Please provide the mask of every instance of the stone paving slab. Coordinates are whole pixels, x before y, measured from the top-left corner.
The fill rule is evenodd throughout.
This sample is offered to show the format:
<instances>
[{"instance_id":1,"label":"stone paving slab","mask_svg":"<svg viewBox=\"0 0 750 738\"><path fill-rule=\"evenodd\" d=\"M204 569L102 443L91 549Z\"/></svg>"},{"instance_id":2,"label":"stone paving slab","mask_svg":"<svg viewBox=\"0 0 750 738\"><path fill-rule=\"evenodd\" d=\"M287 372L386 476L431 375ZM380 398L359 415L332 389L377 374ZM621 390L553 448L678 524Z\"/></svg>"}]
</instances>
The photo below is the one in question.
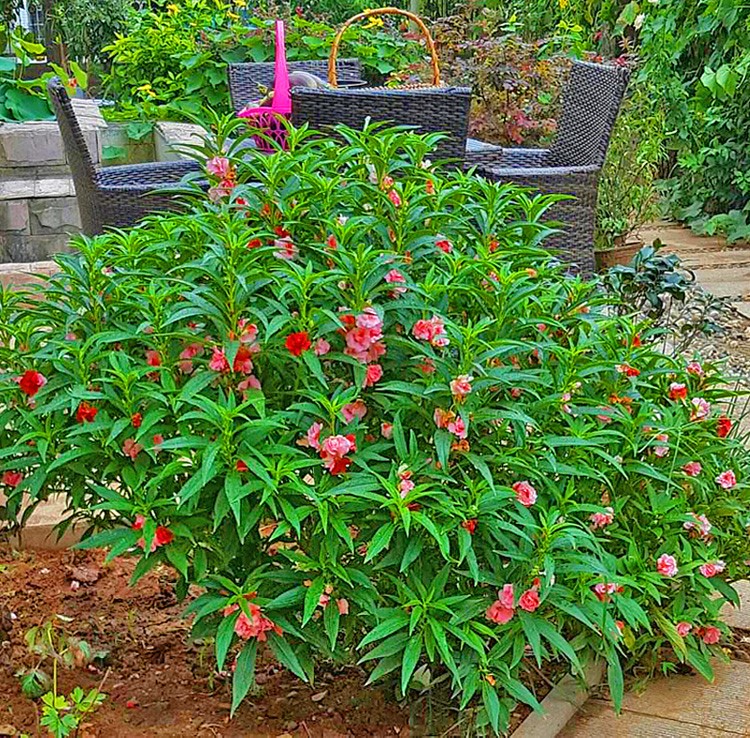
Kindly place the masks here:
<instances>
[{"instance_id":1,"label":"stone paving slab","mask_svg":"<svg viewBox=\"0 0 750 738\"><path fill-rule=\"evenodd\" d=\"M623 714L617 717L608 702L591 701L584 706L577 717L559 734L559 738L600 738L604 734L609 738L618 738L628 736L654 738L673 736L712 738L722 736L750 736L750 664L733 660L730 664L715 661L715 680L711 684L700 676L674 676L653 681L642 694L627 693L623 701Z\"/></svg>"},{"instance_id":2,"label":"stone paving slab","mask_svg":"<svg viewBox=\"0 0 750 738\"><path fill-rule=\"evenodd\" d=\"M576 721L569 724L563 731L558 734L558 738L735 738L740 734L683 722L630 712L624 712L618 717L607 703L596 701L590 701L582 708Z\"/></svg>"},{"instance_id":3,"label":"stone paving slab","mask_svg":"<svg viewBox=\"0 0 750 738\"><path fill-rule=\"evenodd\" d=\"M721 610L721 617L724 622L731 627L750 630L750 581L746 580L742 580L732 585L739 595L741 605L739 609L727 602Z\"/></svg>"}]
</instances>

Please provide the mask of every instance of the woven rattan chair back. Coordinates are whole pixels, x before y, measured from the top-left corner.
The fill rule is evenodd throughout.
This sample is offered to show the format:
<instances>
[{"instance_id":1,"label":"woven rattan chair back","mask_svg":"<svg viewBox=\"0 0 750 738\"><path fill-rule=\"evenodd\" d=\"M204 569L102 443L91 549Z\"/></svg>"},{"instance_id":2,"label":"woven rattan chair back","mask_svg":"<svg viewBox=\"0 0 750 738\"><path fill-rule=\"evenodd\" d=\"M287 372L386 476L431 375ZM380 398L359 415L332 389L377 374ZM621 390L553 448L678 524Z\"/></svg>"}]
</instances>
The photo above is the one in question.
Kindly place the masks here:
<instances>
[{"instance_id":1,"label":"woven rattan chair back","mask_svg":"<svg viewBox=\"0 0 750 738\"><path fill-rule=\"evenodd\" d=\"M59 78L54 78L49 81L47 87L61 133L76 192L84 233L97 232L102 228L94 210L94 204L97 199L96 171L90 153L67 91Z\"/></svg>"},{"instance_id":2,"label":"woven rattan chair back","mask_svg":"<svg viewBox=\"0 0 750 738\"><path fill-rule=\"evenodd\" d=\"M237 63L229 65L229 85L233 111L238 112L250 103L262 97L261 88L272 89L274 80L274 62L262 62ZM328 74L328 60L288 61L288 72L301 71L307 72L325 80ZM357 81L361 79L362 71L361 62L357 59L342 59L337 62L338 75L342 81Z\"/></svg>"},{"instance_id":3,"label":"woven rattan chair back","mask_svg":"<svg viewBox=\"0 0 750 738\"><path fill-rule=\"evenodd\" d=\"M471 89L459 87L399 89L372 88L354 89L314 89L297 87L292 89L292 121L298 126L307 123L315 130L325 132L336 124L344 124L360 131L368 120L416 127L419 133L444 132L450 134L437 145L434 156L438 159L463 159L466 145L471 97Z\"/></svg>"},{"instance_id":4,"label":"woven rattan chair back","mask_svg":"<svg viewBox=\"0 0 750 738\"><path fill-rule=\"evenodd\" d=\"M583 166L603 166L611 135L628 82L629 72L626 68L577 61L573 64L569 80L563 96L563 106L556 138L550 149L548 165L558 167Z\"/></svg>"}]
</instances>

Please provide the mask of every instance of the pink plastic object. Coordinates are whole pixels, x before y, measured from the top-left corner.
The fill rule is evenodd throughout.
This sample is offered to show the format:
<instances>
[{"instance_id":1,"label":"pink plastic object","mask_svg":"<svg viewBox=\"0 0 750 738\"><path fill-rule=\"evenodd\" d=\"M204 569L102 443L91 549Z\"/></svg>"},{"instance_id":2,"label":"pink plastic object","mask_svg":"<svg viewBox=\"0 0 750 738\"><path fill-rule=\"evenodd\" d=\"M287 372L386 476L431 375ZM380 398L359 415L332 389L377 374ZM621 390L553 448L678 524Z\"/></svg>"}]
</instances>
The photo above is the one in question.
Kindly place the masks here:
<instances>
[{"instance_id":1,"label":"pink plastic object","mask_svg":"<svg viewBox=\"0 0 750 738\"><path fill-rule=\"evenodd\" d=\"M286 150L287 131L282 121L291 114L291 102L289 78L285 50L285 30L283 21L277 20L275 24L275 61L274 92L271 106L247 107L238 113L238 117L248 119L251 124L261 130L264 135L258 135L254 136L257 148L268 153L277 150L267 138L271 139Z\"/></svg>"}]
</instances>

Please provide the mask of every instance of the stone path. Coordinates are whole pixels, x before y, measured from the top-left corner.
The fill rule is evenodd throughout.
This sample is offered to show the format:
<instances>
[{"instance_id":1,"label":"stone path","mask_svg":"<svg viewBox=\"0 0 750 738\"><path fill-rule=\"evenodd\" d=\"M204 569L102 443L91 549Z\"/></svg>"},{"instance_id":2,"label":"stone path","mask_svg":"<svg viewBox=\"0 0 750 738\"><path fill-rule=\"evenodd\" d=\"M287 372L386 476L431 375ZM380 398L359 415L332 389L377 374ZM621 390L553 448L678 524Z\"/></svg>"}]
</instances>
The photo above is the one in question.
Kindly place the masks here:
<instances>
[{"instance_id":1,"label":"stone path","mask_svg":"<svg viewBox=\"0 0 750 738\"><path fill-rule=\"evenodd\" d=\"M750 735L750 664L733 660L730 664L714 663L716 678L711 684L699 676L677 676L655 680L640 694L630 693L625 696L621 715L615 715L610 702L591 698L579 711L578 715L559 734L558 738L691 738L729 738ZM733 307L750 319L750 246L728 246L721 238L701 237L672 224L654 224L642 230L640 235L647 244L658 238L673 252L680 256L684 265L695 271L699 283L708 291L717 296L731 298ZM740 582L735 585L744 606L738 610L728 605L723 612L725 622L734 627L750 629L750 582Z\"/></svg>"},{"instance_id":2,"label":"stone path","mask_svg":"<svg viewBox=\"0 0 750 738\"><path fill-rule=\"evenodd\" d=\"M661 240L670 251L679 254L685 266L695 271L698 280L705 290L719 297L730 297L735 308L750 319L750 245L728 245L723 238L699 236L687 229L672 223L655 223L641 229L639 236L648 244L657 239Z\"/></svg>"}]
</instances>

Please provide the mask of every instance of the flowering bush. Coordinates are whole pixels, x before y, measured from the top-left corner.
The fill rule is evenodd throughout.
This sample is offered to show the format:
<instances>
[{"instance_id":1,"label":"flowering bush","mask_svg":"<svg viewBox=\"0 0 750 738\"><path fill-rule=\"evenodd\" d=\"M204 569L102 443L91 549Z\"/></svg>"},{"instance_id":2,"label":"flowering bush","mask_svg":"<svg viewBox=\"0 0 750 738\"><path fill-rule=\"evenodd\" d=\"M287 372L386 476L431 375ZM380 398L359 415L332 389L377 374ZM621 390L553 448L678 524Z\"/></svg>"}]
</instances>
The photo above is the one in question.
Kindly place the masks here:
<instances>
[{"instance_id":1,"label":"flowering bush","mask_svg":"<svg viewBox=\"0 0 750 738\"><path fill-rule=\"evenodd\" d=\"M723 601L736 599L728 582L747 575L748 462L726 413L731 396L717 367L696 362L684 366L657 353L630 319L610 315L596 286L568 276L540 247L549 199L432 166L427 158L435 139L394 130L341 131L345 144L290 130L288 151L266 156L244 150L243 121L218 121L202 153L211 188L207 197L195 189L189 213L158 216L131 230L77 242L81 253L57 257L62 273L50 279L40 300L0 291L0 474L11 514L20 514L23 492L38 501L54 491L68 494L71 516L102 530L83 543L138 557L135 579L162 563L174 568L182 596L195 583L204 592L189 604L197 635L215 637L218 670L231 663L235 709L252 687L256 654L265 647L301 679L311 680L318 660L360 661L374 680L393 677L406 694L416 670L450 686L458 708L478 705L478 725L503 731L517 700L539 707L525 674L528 662L566 661L575 674L594 656L605 658L615 703L623 692L623 666L645 662L653 668L662 646L706 675L724 629L716 617Z\"/></svg>"}]
</instances>

